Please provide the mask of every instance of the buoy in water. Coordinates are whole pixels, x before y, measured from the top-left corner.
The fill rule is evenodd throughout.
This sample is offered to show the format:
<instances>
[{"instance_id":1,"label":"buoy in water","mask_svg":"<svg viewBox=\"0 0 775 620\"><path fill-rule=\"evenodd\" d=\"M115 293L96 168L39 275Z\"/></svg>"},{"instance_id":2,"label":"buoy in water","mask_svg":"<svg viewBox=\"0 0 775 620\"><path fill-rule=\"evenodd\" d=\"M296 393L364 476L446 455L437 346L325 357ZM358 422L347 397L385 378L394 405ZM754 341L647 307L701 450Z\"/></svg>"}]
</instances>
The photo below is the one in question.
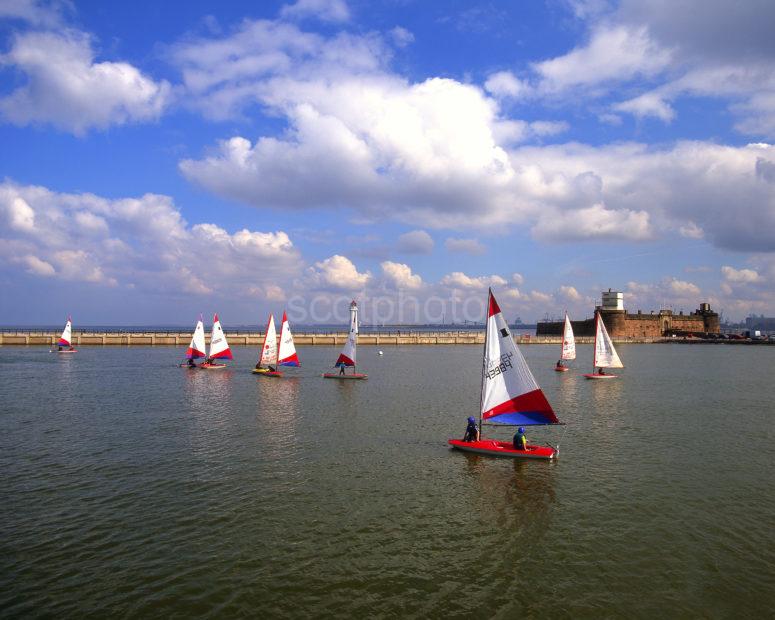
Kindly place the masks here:
<instances>
[{"instance_id":1,"label":"buoy in water","mask_svg":"<svg viewBox=\"0 0 775 620\"><path fill-rule=\"evenodd\" d=\"M382 356L383 355L383 351L381 350L379 350L378 353L379 356Z\"/></svg>"}]
</instances>

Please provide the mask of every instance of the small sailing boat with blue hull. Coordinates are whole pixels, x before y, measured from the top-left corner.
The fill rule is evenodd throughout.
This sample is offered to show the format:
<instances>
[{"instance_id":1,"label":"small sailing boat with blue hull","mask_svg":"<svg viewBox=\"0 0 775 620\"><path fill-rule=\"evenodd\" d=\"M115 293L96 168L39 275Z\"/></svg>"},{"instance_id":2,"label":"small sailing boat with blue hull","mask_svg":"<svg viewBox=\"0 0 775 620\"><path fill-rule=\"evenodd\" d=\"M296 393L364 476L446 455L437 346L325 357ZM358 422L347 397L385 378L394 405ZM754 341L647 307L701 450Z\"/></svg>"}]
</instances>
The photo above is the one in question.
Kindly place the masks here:
<instances>
[{"instance_id":1,"label":"small sailing boat with blue hull","mask_svg":"<svg viewBox=\"0 0 775 620\"><path fill-rule=\"evenodd\" d=\"M552 459L558 454L558 447L528 444L522 448L515 448L513 442L480 438L484 425L503 426L532 426L561 424L531 372L516 344L494 296L489 290L488 313L483 360L479 422L480 437L475 441L451 439L447 443L454 448L474 453L511 458Z\"/></svg>"}]
</instances>

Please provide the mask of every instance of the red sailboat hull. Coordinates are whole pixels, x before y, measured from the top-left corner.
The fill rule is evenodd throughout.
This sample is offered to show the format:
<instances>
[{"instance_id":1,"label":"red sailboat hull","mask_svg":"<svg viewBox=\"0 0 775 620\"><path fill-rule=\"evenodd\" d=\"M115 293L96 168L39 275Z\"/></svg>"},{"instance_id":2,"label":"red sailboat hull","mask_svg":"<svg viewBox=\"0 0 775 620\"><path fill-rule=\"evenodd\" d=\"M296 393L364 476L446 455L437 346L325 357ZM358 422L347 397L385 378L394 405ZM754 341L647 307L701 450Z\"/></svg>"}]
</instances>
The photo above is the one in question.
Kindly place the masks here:
<instances>
[{"instance_id":1,"label":"red sailboat hull","mask_svg":"<svg viewBox=\"0 0 775 620\"><path fill-rule=\"evenodd\" d=\"M356 373L350 374L329 373L325 373L321 376L328 379L354 380L363 380L368 378L367 374Z\"/></svg>"},{"instance_id":2,"label":"red sailboat hull","mask_svg":"<svg viewBox=\"0 0 775 620\"><path fill-rule=\"evenodd\" d=\"M550 446L544 446L529 444L526 450L520 450L513 448L513 442L492 440L484 440L469 442L456 439L449 439L448 444L454 448L469 452L491 456L511 458L540 459L546 460L554 458L558 452Z\"/></svg>"}]
</instances>

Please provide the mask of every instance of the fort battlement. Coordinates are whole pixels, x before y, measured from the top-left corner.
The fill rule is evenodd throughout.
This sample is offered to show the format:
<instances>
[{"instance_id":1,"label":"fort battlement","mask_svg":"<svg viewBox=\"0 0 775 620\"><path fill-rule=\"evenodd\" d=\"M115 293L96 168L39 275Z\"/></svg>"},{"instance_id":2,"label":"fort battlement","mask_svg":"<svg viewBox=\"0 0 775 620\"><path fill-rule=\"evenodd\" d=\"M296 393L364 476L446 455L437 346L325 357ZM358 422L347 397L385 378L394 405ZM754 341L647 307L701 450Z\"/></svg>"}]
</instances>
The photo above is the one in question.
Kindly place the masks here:
<instances>
[{"instance_id":1,"label":"fort battlement","mask_svg":"<svg viewBox=\"0 0 775 620\"><path fill-rule=\"evenodd\" d=\"M622 293L603 292L603 303L595 308L595 312L599 312L608 332L613 338L636 339L655 339L691 333L720 333L719 315L711 309L709 303L701 303L699 308L692 313L684 314L682 310L677 314L670 310L662 310L645 313L639 310L634 314L624 309L622 302ZM537 323L536 336L556 336L562 334L564 321L545 321ZM595 319L593 318L571 322L575 336L595 336ZM614 298L614 294L620 297Z\"/></svg>"}]
</instances>

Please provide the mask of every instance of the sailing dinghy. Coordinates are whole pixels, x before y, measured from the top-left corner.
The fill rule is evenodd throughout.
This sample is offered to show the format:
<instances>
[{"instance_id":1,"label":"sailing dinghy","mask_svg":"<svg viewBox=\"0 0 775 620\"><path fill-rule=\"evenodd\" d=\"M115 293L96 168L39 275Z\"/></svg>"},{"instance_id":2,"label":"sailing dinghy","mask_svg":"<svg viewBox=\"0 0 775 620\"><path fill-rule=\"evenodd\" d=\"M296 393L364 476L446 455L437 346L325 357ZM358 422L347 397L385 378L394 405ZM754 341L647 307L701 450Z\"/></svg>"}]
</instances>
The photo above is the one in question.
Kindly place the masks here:
<instances>
[{"instance_id":1,"label":"sailing dinghy","mask_svg":"<svg viewBox=\"0 0 775 620\"><path fill-rule=\"evenodd\" d=\"M271 314L266 328L261 357L252 373L272 377L282 377L283 373L275 369L279 366L288 366L299 367L300 363L295 348L286 313L284 310L281 328L279 350L278 349L275 325Z\"/></svg>"},{"instance_id":2,"label":"sailing dinghy","mask_svg":"<svg viewBox=\"0 0 775 620\"><path fill-rule=\"evenodd\" d=\"M204 362L200 366L200 368L212 370L227 368L225 364L220 364L214 361L217 359L233 359L230 349L217 314L214 315L210 344L210 351Z\"/></svg>"},{"instance_id":3,"label":"sailing dinghy","mask_svg":"<svg viewBox=\"0 0 775 620\"><path fill-rule=\"evenodd\" d=\"M561 362L569 360L574 360L576 356L574 336L570 320L566 311L565 316L561 354L561 356L555 367L555 371L560 372L566 372L570 369Z\"/></svg>"},{"instance_id":4,"label":"sailing dinghy","mask_svg":"<svg viewBox=\"0 0 775 620\"><path fill-rule=\"evenodd\" d=\"M78 352L72 345L72 325L71 318L69 315L64 328L64 329L57 343L57 352L66 354Z\"/></svg>"},{"instance_id":5,"label":"sailing dinghy","mask_svg":"<svg viewBox=\"0 0 775 620\"><path fill-rule=\"evenodd\" d=\"M201 314L200 317L196 324L194 332L191 341L187 350L186 349L185 358L190 361L180 364L180 367L193 368L198 368L192 360L205 357L205 349L206 351L204 328Z\"/></svg>"},{"instance_id":6,"label":"sailing dinghy","mask_svg":"<svg viewBox=\"0 0 775 620\"><path fill-rule=\"evenodd\" d=\"M534 378L523 356L516 345L491 289L488 300L488 313L483 360L479 428L483 431L483 425L528 426L561 424ZM460 450L494 456L535 459L552 459L558 454L558 447L528 444L526 449L515 449L513 442L484 439L480 436L479 441L448 440L448 444Z\"/></svg>"},{"instance_id":7,"label":"sailing dinghy","mask_svg":"<svg viewBox=\"0 0 775 620\"><path fill-rule=\"evenodd\" d=\"M583 375L585 378L594 380L603 379L611 379L615 378L619 375L605 374L602 369L605 368L623 368L623 365L616 351L599 312L596 312L596 327L593 366L593 372L588 374ZM595 367L599 369L598 372L594 372Z\"/></svg>"},{"instance_id":8,"label":"sailing dinghy","mask_svg":"<svg viewBox=\"0 0 775 620\"><path fill-rule=\"evenodd\" d=\"M270 313L262 346L261 355L259 361L252 372L256 374L273 377L280 377L283 373L276 371L278 350L277 345L277 335L273 315Z\"/></svg>"},{"instance_id":9,"label":"sailing dinghy","mask_svg":"<svg viewBox=\"0 0 775 620\"><path fill-rule=\"evenodd\" d=\"M323 378L349 380L356 379L360 380L367 379L368 375L355 372L356 360L356 352L358 329L358 310L356 302L353 300L350 305L350 312L351 316L350 329L347 340L335 364L340 369L340 373L324 373ZM345 372L345 368L352 368L353 372L349 374Z\"/></svg>"}]
</instances>

